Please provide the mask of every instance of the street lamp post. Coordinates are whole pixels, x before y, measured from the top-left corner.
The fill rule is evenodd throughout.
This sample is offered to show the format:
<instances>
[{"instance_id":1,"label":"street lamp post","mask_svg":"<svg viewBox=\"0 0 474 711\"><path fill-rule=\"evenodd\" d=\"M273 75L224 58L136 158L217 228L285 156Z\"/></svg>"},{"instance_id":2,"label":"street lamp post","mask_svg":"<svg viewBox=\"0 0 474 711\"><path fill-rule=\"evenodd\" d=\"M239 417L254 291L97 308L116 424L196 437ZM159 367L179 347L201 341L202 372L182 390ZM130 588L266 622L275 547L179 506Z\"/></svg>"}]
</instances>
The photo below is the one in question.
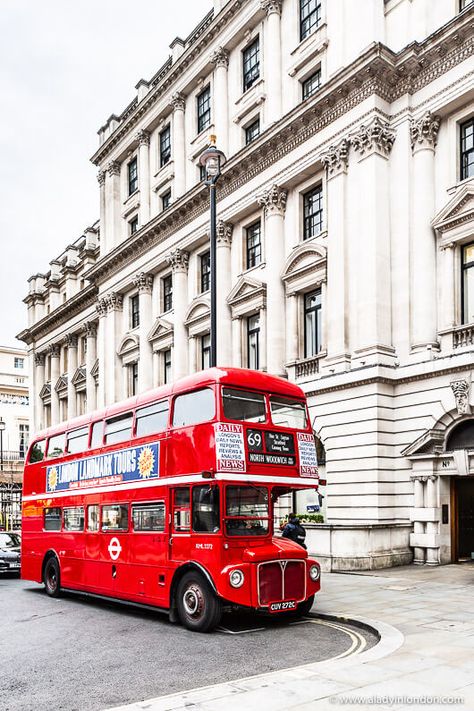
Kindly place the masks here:
<instances>
[{"instance_id":1,"label":"street lamp post","mask_svg":"<svg viewBox=\"0 0 474 711\"><path fill-rule=\"evenodd\" d=\"M210 367L215 367L217 364L217 317L216 313L217 303L217 299L216 280L217 276L216 257L216 230L217 226L216 215L216 183L221 174L221 169L226 161L226 155L215 146L216 136L211 135L210 140L210 145L201 155L199 161L201 166L205 167L206 173L205 183L209 186L210 198L210 279L211 301L210 346Z\"/></svg>"},{"instance_id":2,"label":"street lamp post","mask_svg":"<svg viewBox=\"0 0 474 711\"><path fill-rule=\"evenodd\" d=\"M0 420L0 471L4 472L3 471L4 469L3 458L3 433L5 429L6 425L6 424L1 417Z\"/></svg>"}]
</instances>

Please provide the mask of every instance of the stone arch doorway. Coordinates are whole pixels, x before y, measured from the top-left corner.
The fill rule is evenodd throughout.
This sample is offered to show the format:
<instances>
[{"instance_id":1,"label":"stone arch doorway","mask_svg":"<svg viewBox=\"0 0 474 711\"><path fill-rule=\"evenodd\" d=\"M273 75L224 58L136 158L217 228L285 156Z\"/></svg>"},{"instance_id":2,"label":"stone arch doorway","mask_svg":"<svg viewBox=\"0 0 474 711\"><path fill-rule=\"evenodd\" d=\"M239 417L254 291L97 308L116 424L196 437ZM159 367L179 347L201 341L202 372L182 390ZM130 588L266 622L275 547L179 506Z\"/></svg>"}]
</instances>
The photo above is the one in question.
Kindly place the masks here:
<instances>
[{"instance_id":1,"label":"stone arch doorway","mask_svg":"<svg viewBox=\"0 0 474 711\"><path fill-rule=\"evenodd\" d=\"M451 482L452 495L451 500L453 514L452 537L453 561L464 561L474 559L474 477L471 472L473 464L472 460L474 456L474 417L463 420L451 428L446 438L445 450L447 454L452 454L457 471L457 475L453 476Z\"/></svg>"}]
</instances>

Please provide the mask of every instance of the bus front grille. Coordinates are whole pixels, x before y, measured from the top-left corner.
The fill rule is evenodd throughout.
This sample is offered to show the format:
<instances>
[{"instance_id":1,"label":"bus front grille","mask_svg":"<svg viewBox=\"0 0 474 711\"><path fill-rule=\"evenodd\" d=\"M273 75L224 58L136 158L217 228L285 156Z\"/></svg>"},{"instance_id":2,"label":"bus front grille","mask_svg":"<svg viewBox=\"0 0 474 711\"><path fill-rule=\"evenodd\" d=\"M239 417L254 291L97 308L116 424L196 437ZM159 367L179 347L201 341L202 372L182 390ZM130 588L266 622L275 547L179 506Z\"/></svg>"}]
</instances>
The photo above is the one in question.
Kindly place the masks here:
<instances>
[{"instance_id":1,"label":"bus front grille","mask_svg":"<svg viewBox=\"0 0 474 711\"><path fill-rule=\"evenodd\" d=\"M259 605L264 606L272 602L290 600L302 601L305 597L306 588L305 567L304 561L294 560L283 560L281 561L273 561L260 564L258 568L258 583Z\"/></svg>"}]
</instances>

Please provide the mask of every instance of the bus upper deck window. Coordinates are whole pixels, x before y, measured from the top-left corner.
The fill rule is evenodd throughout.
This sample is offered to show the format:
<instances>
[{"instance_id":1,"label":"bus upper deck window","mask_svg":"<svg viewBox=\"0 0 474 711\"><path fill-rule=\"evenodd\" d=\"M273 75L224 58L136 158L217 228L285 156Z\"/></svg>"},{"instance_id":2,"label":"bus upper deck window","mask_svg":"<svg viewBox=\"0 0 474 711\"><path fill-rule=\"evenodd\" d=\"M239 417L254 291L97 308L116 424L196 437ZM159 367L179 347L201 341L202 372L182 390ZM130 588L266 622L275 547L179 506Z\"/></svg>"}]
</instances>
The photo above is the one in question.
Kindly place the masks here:
<instances>
[{"instance_id":1,"label":"bus upper deck window","mask_svg":"<svg viewBox=\"0 0 474 711\"><path fill-rule=\"evenodd\" d=\"M215 415L215 398L214 391L208 387L197 391L177 396L174 403L173 424L176 427L187 426L206 422L213 419Z\"/></svg>"},{"instance_id":2,"label":"bus upper deck window","mask_svg":"<svg viewBox=\"0 0 474 711\"><path fill-rule=\"evenodd\" d=\"M41 440L34 443L30 451L29 458L29 463L33 463L38 462L43 460L45 455L45 444L46 444L45 440Z\"/></svg>"},{"instance_id":3,"label":"bus upper deck window","mask_svg":"<svg viewBox=\"0 0 474 711\"><path fill-rule=\"evenodd\" d=\"M91 449L95 449L103 445L103 433L104 423L101 419L100 421L94 422L92 426L91 445Z\"/></svg>"},{"instance_id":4,"label":"bus upper deck window","mask_svg":"<svg viewBox=\"0 0 474 711\"><path fill-rule=\"evenodd\" d=\"M48 445L47 458L55 458L60 456L64 454L65 448L65 433L60 434L49 438Z\"/></svg>"},{"instance_id":5,"label":"bus upper deck window","mask_svg":"<svg viewBox=\"0 0 474 711\"><path fill-rule=\"evenodd\" d=\"M89 427L88 426L71 431L67 435L67 453L80 453L86 450L88 445Z\"/></svg>"},{"instance_id":6,"label":"bus upper deck window","mask_svg":"<svg viewBox=\"0 0 474 711\"><path fill-rule=\"evenodd\" d=\"M223 387L222 393L224 416L228 419L258 423L262 423L266 421L265 404L265 398L263 394Z\"/></svg>"},{"instance_id":7,"label":"bus upper deck window","mask_svg":"<svg viewBox=\"0 0 474 711\"><path fill-rule=\"evenodd\" d=\"M122 442L130 439L132 434L132 427L133 415L129 412L128 414L106 420L105 427L105 443L108 444Z\"/></svg>"},{"instance_id":8,"label":"bus upper deck window","mask_svg":"<svg viewBox=\"0 0 474 711\"><path fill-rule=\"evenodd\" d=\"M136 412L136 436L138 437L165 431L167 427L169 407L168 401L163 401L141 409Z\"/></svg>"},{"instance_id":9,"label":"bus upper deck window","mask_svg":"<svg viewBox=\"0 0 474 711\"><path fill-rule=\"evenodd\" d=\"M305 429L307 426L306 407L304 402L285 398L277 396L270 396L270 402L271 416L274 425L297 429Z\"/></svg>"}]
</instances>

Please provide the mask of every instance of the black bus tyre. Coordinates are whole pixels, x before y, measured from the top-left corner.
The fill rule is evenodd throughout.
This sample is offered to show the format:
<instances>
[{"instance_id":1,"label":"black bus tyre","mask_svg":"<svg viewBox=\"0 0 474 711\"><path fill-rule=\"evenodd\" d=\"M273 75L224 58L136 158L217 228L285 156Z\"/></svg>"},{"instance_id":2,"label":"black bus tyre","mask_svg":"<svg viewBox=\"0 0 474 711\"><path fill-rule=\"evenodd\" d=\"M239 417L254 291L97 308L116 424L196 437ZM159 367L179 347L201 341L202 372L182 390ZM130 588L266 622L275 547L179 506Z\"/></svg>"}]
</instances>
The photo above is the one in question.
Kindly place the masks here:
<instances>
[{"instance_id":1,"label":"black bus tyre","mask_svg":"<svg viewBox=\"0 0 474 711\"><path fill-rule=\"evenodd\" d=\"M201 632L206 632L211 630L219 624L222 616L222 607L221 602L214 593L209 584L201 574L197 572L192 571L185 574L178 584L177 595L177 604L178 614L182 624L189 630Z\"/></svg>"},{"instance_id":2,"label":"black bus tyre","mask_svg":"<svg viewBox=\"0 0 474 711\"><path fill-rule=\"evenodd\" d=\"M52 556L46 562L44 570L44 580L45 590L48 596L53 597L58 597L60 593L60 571L59 564L56 557Z\"/></svg>"}]
</instances>

